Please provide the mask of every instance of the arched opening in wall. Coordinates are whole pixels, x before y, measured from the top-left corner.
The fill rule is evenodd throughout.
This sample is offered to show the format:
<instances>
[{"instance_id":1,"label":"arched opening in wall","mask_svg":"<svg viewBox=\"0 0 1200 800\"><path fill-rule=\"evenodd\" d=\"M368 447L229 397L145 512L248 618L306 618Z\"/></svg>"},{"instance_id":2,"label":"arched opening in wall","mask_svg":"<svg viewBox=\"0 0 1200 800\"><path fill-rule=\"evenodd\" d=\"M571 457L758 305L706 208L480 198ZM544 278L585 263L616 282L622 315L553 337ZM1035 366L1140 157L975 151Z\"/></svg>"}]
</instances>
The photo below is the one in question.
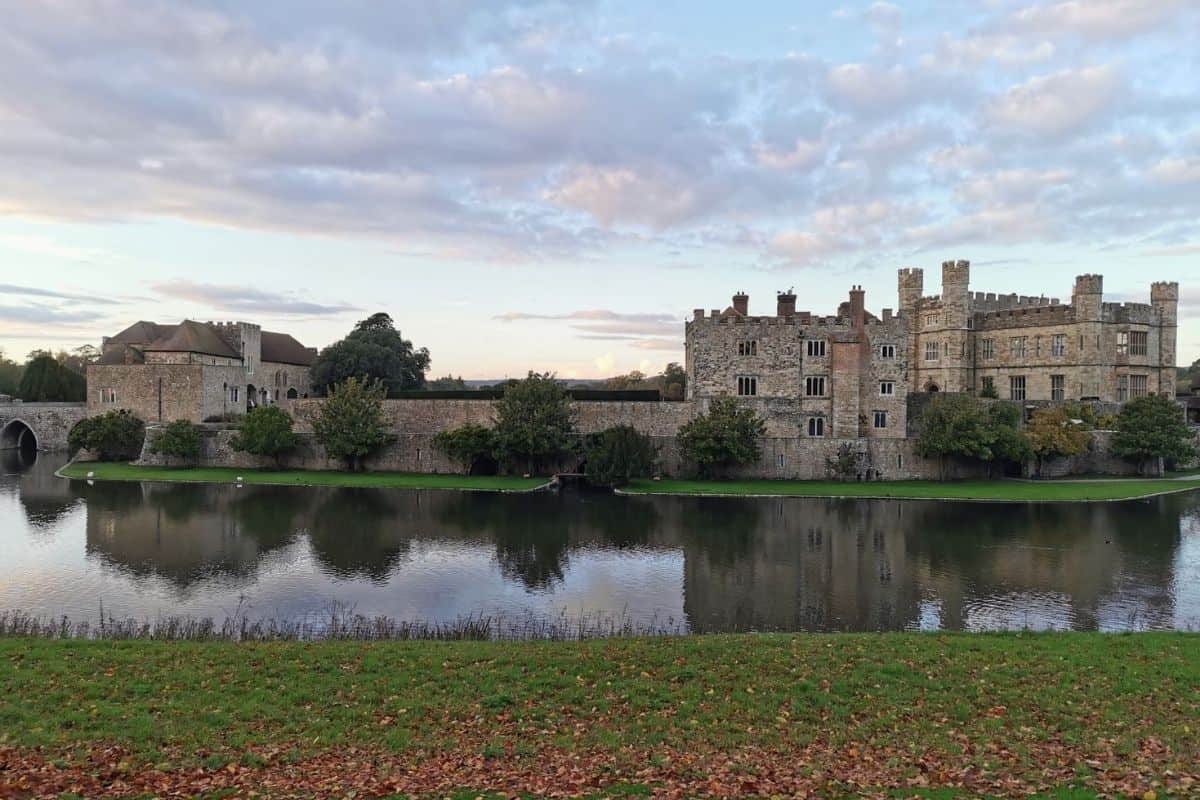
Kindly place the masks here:
<instances>
[{"instance_id":1,"label":"arched opening in wall","mask_svg":"<svg viewBox=\"0 0 1200 800\"><path fill-rule=\"evenodd\" d=\"M926 387L926 392L933 393L938 393L940 390L936 383L929 383Z\"/></svg>"},{"instance_id":2,"label":"arched opening in wall","mask_svg":"<svg viewBox=\"0 0 1200 800\"><path fill-rule=\"evenodd\" d=\"M258 398L257 388L252 384L247 384L246 389L246 411L248 412L254 408L257 404Z\"/></svg>"},{"instance_id":3,"label":"arched opening in wall","mask_svg":"<svg viewBox=\"0 0 1200 800\"><path fill-rule=\"evenodd\" d=\"M287 399L291 400L298 399L298 391L294 388L288 388L286 395Z\"/></svg>"},{"instance_id":4,"label":"arched opening in wall","mask_svg":"<svg viewBox=\"0 0 1200 800\"><path fill-rule=\"evenodd\" d=\"M24 421L16 419L8 422L0 432L0 449L9 450L15 450L25 454L35 454L40 447L35 433Z\"/></svg>"}]
</instances>

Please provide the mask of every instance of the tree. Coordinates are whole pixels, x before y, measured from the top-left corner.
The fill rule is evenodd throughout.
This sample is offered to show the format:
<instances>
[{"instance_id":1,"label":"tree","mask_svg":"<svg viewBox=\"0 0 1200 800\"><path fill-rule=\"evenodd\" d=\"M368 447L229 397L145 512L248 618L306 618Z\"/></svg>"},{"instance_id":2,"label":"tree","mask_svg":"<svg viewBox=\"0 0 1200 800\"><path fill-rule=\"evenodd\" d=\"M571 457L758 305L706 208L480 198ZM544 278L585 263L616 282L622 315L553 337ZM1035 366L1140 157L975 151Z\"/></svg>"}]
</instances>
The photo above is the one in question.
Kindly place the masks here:
<instances>
[{"instance_id":1,"label":"tree","mask_svg":"<svg viewBox=\"0 0 1200 800\"><path fill-rule=\"evenodd\" d=\"M723 397L712 400L708 412L696 417L681 427L677 437L682 457L695 465L701 477L711 477L724 468L756 462L760 456L759 439L765 434L766 424L752 409L741 407L733 397Z\"/></svg>"},{"instance_id":2,"label":"tree","mask_svg":"<svg viewBox=\"0 0 1200 800\"><path fill-rule=\"evenodd\" d=\"M657 449L649 437L628 425L619 425L605 430L590 438L585 448L586 458L585 474L589 483L599 486L624 486L633 479L647 477L653 474L657 459Z\"/></svg>"},{"instance_id":3,"label":"tree","mask_svg":"<svg viewBox=\"0 0 1200 800\"><path fill-rule=\"evenodd\" d=\"M320 405L312 421L315 439L323 445L328 455L345 461L348 470L355 471L361 466L362 459L394 440L382 416L382 404L387 392L382 382L366 383L350 377L345 382L330 389L328 397Z\"/></svg>"},{"instance_id":4,"label":"tree","mask_svg":"<svg viewBox=\"0 0 1200 800\"><path fill-rule=\"evenodd\" d=\"M461 376L448 375L430 381L426 384L426 388L432 391L463 391L469 388Z\"/></svg>"},{"instance_id":5,"label":"tree","mask_svg":"<svg viewBox=\"0 0 1200 800\"><path fill-rule=\"evenodd\" d=\"M640 371L634 370L627 374L614 376L603 381L601 388L605 390L611 390L615 391L624 390L630 390L646 388L646 376Z\"/></svg>"},{"instance_id":6,"label":"tree","mask_svg":"<svg viewBox=\"0 0 1200 800\"><path fill-rule=\"evenodd\" d=\"M0 351L0 394L13 396L18 395L21 378L24 367L20 364L4 356L3 351Z\"/></svg>"},{"instance_id":7,"label":"tree","mask_svg":"<svg viewBox=\"0 0 1200 800\"><path fill-rule=\"evenodd\" d=\"M1196 451L1194 436L1186 421L1183 409L1172 398L1156 395L1150 395L1133 399L1126 403L1119 414L1115 433L1112 441L1111 452L1120 457L1135 461L1142 467L1150 460L1155 460L1161 469L1161 462L1184 463L1195 457Z\"/></svg>"},{"instance_id":8,"label":"tree","mask_svg":"<svg viewBox=\"0 0 1200 800\"><path fill-rule=\"evenodd\" d=\"M433 442L434 447L453 459L462 463L466 474L476 474L485 465L490 464L494 467L494 456L496 444L494 432L490 429L478 424L467 424L454 429L442 431L435 435Z\"/></svg>"},{"instance_id":9,"label":"tree","mask_svg":"<svg viewBox=\"0 0 1200 800\"><path fill-rule=\"evenodd\" d=\"M166 456L168 466L172 457L178 458L186 461L192 461L199 457L201 446L201 440L199 428L189 421L181 419L171 422L155 431L149 445L150 452Z\"/></svg>"},{"instance_id":10,"label":"tree","mask_svg":"<svg viewBox=\"0 0 1200 800\"><path fill-rule=\"evenodd\" d=\"M664 399L678 401L685 399L687 388L687 374L685 369L676 362L672 362L667 364L662 373L658 378Z\"/></svg>"},{"instance_id":11,"label":"tree","mask_svg":"<svg viewBox=\"0 0 1200 800\"><path fill-rule=\"evenodd\" d=\"M412 342L403 338L387 313L377 313L359 322L346 337L321 351L311 369L312 383L318 391L326 392L352 377L365 384L377 381L381 382L387 394L393 396L402 390L419 389L425 385L425 376L430 364L430 356L427 348L415 349Z\"/></svg>"},{"instance_id":12,"label":"tree","mask_svg":"<svg viewBox=\"0 0 1200 800\"><path fill-rule=\"evenodd\" d=\"M836 454L826 457L826 469L831 478L841 481L849 480L860 474L860 455L850 443L843 443L838 446Z\"/></svg>"},{"instance_id":13,"label":"tree","mask_svg":"<svg viewBox=\"0 0 1200 800\"><path fill-rule=\"evenodd\" d=\"M986 406L971 396L956 394L940 394L935 396L921 417L921 430L916 443L916 451L924 458L938 458L940 475L945 478L946 461L952 457L972 459L990 463L997 461L1020 462L1029 455L1029 444L1020 429L1021 409L1011 403L992 403Z\"/></svg>"},{"instance_id":14,"label":"tree","mask_svg":"<svg viewBox=\"0 0 1200 800\"><path fill-rule=\"evenodd\" d=\"M80 402L86 400L86 381L82 375L58 363L53 356L46 354L39 354L25 366L18 389L19 397L28 402Z\"/></svg>"},{"instance_id":15,"label":"tree","mask_svg":"<svg viewBox=\"0 0 1200 800\"><path fill-rule=\"evenodd\" d=\"M1026 432L1032 453L1036 459L1039 475L1045 459L1078 455L1087 452L1091 439L1086 423L1071 416L1070 409L1064 406L1058 406L1036 410L1026 428Z\"/></svg>"},{"instance_id":16,"label":"tree","mask_svg":"<svg viewBox=\"0 0 1200 800\"><path fill-rule=\"evenodd\" d=\"M72 453L84 448L94 451L101 461L130 461L139 457L144 443L145 423L128 410L122 409L108 412L102 415L85 418L75 425L68 434L68 443Z\"/></svg>"},{"instance_id":17,"label":"tree","mask_svg":"<svg viewBox=\"0 0 1200 800\"><path fill-rule=\"evenodd\" d=\"M558 460L576 449L576 410L571 400L553 374L529 372L526 378L506 386L502 398L496 402L494 425L496 451L499 461L510 469L521 464L529 474Z\"/></svg>"},{"instance_id":18,"label":"tree","mask_svg":"<svg viewBox=\"0 0 1200 800\"><path fill-rule=\"evenodd\" d=\"M293 419L287 412L275 405L257 406L246 415L231 442L232 449L254 455L274 458L277 467L281 466L282 455L295 448L299 440L293 430Z\"/></svg>"}]
</instances>

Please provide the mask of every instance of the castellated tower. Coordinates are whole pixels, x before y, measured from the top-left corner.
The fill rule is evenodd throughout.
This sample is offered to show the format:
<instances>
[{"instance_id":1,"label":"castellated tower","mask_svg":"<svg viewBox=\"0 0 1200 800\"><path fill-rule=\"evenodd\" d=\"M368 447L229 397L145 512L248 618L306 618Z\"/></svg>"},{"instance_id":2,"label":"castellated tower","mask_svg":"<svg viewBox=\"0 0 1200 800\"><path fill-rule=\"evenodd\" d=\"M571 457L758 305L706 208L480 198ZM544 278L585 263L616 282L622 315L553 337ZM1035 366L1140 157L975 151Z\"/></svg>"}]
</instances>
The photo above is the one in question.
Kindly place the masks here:
<instances>
[{"instance_id":1,"label":"castellated tower","mask_svg":"<svg viewBox=\"0 0 1200 800\"><path fill-rule=\"evenodd\" d=\"M1175 282L1156 282L1151 285L1151 304L1160 312L1163 325L1175 326L1178 322L1179 283Z\"/></svg>"},{"instance_id":2,"label":"castellated tower","mask_svg":"<svg viewBox=\"0 0 1200 800\"><path fill-rule=\"evenodd\" d=\"M940 334L935 333L936 338L941 339L940 346L941 387L943 391L966 392L975 388L972 370L973 360L968 323L971 314L969 289L970 267L969 260L943 261L942 268L942 280Z\"/></svg>"},{"instance_id":3,"label":"castellated tower","mask_svg":"<svg viewBox=\"0 0 1200 800\"><path fill-rule=\"evenodd\" d=\"M1085 274L1076 277L1072 295L1072 304L1077 322L1099 322L1102 317L1103 276L1098 274Z\"/></svg>"},{"instance_id":4,"label":"castellated tower","mask_svg":"<svg viewBox=\"0 0 1200 800\"><path fill-rule=\"evenodd\" d=\"M1154 282L1151 286L1151 304L1159 313L1161 320L1159 336L1160 393L1171 395L1175 393L1177 356L1177 337L1179 286L1177 282Z\"/></svg>"},{"instance_id":5,"label":"castellated tower","mask_svg":"<svg viewBox=\"0 0 1200 800\"><path fill-rule=\"evenodd\" d=\"M899 313L910 316L914 316L924 293L923 274L923 268L903 268L898 271L898 305Z\"/></svg>"}]
</instances>

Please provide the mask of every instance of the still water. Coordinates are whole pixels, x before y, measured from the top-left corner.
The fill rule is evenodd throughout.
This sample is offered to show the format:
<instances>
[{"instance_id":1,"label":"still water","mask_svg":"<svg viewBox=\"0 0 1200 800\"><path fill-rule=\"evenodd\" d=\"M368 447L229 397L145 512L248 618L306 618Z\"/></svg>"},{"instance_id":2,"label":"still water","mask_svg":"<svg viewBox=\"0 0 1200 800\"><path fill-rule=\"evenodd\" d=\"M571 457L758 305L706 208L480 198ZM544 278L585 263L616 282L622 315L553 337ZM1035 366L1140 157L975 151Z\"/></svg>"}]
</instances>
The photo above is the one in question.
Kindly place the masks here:
<instances>
[{"instance_id":1,"label":"still water","mask_svg":"<svg viewBox=\"0 0 1200 800\"><path fill-rule=\"evenodd\" d=\"M427 491L104 483L94 485L54 478L55 460L0 452L0 609L93 620L100 614L148 619L175 615L225 617L236 612L292 620L323 616L333 604L408 621L447 622L473 615L537 618L609 617L689 631L1065 628L1083 630L1200 629L1200 492L1118 504L971 504L947 502L775 499L630 498L580 493L516 495Z\"/></svg>"}]
</instances>

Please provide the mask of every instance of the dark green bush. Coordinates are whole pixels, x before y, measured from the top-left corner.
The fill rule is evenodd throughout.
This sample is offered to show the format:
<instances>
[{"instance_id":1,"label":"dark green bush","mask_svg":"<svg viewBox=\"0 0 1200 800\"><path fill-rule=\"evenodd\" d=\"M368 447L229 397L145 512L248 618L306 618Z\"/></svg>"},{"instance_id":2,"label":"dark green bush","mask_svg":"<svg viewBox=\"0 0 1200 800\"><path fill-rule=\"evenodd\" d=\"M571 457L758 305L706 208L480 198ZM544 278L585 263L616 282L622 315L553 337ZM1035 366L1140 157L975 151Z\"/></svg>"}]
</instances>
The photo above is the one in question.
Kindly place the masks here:
<instances>
[{"instance_id":1,"label":"dark green bush","mask_svg":"<svg viewBox=\"0 0 1200 800\"><path fill-rule=\"evenodd\" d=\"M68 435L68 442L72 453L84 448L94 452L101 461L132 461L140 456L145 437L145 423L128 410L122 409L108 412L102 415L86 418L75 425Z\"/></svg>"},{"instance_id":2,"label":"dark green bush","mask_svg":"<svg viewBox=\"0 0 1200 800\"><path fill-rule=\"evenodd\" d=\"M623 486L629 483L632 479L650 477L656 468L657 450L650 438L628 425L620 425L608 429L589 438L585 448L586 458L585 474L589 483L599 486Z\"/></svg>"}]
</instances>

